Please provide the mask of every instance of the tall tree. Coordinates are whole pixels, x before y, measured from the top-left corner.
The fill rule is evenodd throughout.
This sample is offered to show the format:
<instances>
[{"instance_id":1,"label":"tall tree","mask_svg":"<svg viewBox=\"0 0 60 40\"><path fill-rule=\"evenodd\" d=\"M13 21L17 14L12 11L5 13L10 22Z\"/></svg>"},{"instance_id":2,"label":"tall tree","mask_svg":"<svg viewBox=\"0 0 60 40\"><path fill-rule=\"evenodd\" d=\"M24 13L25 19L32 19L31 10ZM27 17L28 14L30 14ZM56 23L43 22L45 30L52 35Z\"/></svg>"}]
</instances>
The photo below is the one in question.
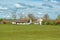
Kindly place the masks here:
<instances>
[{"instance_id":1,"label":"tall tree","mask_svg":"<svg viewBox=\"0 0 60 40\"><path fill-rule=\"evenodd\" d=\"M35 21L35 19L34 15L30 13L29 15L28 13L28 17L33 21Z\"/></svg>"},{"instance_id":2,"label":"tall tree","mask_svg":"<svg viewBox=\"0 0 60 40\"><path fill-rule=\"evenodd\" d=\"M0 22L4 20L2 19L0 19Z\"/></svg>"},{"instance_id":3,"label":"tall tree","mask_svg":"<svg viewBox=\"0 0 60 40\"><path fill-rule=\"evenodd\" d=\"M24 13L22 12L17 15L20 17L21 20L24 16Z\"/></svg>"},{"instance_id":4,"label":"tall tree","mask_svg":"<svg viewBox=\"0 0 60 40\"><path fill-rule=\"evenodd\" d=\"M14 12L13 11L12 16L13 20L17 19L16 18L16 13Z\"/></svg>"},{"instance_id":5,"label":"tall tree","mask_svg":"<svg viewBox=\"0 0 60 40\"><path fill-rule=\"evenodd\" d=\"M15 21L16 19L16 15L17 17L16 13L18 9L19 8L17 8L13 10L12 15L12 17Z\"/></svg>"},{"instance_id":6,"label":"tall tree","mask_svg":"<svg viewBox=\"0 0 60 40\"><path fill-rule=\"evenodd\" d=\"M57 15L57 20L60 20L60 14Z\"/></svg>"},{"instance_id":7,"label":"tall tree","mask_svg":"<svg viewBox=\"0 0 60 40\"><path fill-rule=\"evenodd\" d=\"M49 19L49 15L47 14L45 14L44 17L45 20L48 20Z\"/></svg>"}]
</instances>

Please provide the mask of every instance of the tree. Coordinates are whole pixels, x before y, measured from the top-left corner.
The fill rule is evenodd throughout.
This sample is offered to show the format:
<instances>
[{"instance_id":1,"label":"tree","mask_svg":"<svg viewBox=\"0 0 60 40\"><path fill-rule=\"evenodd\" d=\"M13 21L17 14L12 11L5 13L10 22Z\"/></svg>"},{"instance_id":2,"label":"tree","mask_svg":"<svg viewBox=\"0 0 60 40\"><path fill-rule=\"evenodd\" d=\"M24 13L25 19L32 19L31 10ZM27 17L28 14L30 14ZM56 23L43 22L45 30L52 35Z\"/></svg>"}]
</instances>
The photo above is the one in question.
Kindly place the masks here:
<instances>
[{"instance_id":1,"label":"tree","mask_svg":"<svg viewBox=\"0 0 60 40\"><path fill-rule=\"evenodd\" d=\"M57 15L57 20L60 20L60 14Z\"/></svg>"},{"instance_id":2,"label":"tree","mask_svg":"<svg viewBox=\"0 0 60 40\"><path fill-rule=\"evenodd\" d=\"M28 17L33 21L35 21L35 19L34 15L30 13L29 15L28 13Z\"/></svg>"},{"instance_id":3,"label":"tree","mask_svg":"<svg viewBox=\"0 0 60 40\"><path fill-rule=\"evenodd\" d=\"M0 19L0 23L2 23L3 19Z\"/></svg>"},{"instance_id":4,"label":"tree","mask_svg":"<svg viewBox=\"0 0 60 40\"><path fill-rule=\"evenodd\" d=\"M60 26L60 14L58 14L56 20L55 19L55 24L59 24Z\"/></svg>"},{"instance_id":5,"label":"tree","mask_svg":"<svg viewBox=\"0 0 60 40\"><path fill-rule=\"evenodd\" d=\"M43 24L49 24L50 19L49 21L49 15L47 14L46 13L43 17Z\"/></svg>"},{"instance_id":6,"label":"tree","mask_svg":"<svg viewBox=\"0 0 60 40\"><path fill-rule=\"evenodd\" d=\"M43 18L46 20L48 20L49 19L49 15L47 14L45 14Z\"/></svg>"},{"instance_id":7,"label":"tree","mask_svg":"<svg viewBox=\"0 0 60 40\"><path fill-rule=\"evenodd\" d=\"M16 14L13 13L12 16L13 20L17 19L16 18Z\"/></svg>"},{"instance_id":8,"label":"tree","mask_svg":"<svg viewBox=\"0 0 60 40\"><path fill-rule=\"evenodd\" d=\"M13 10L12 15L13 20L16 20L16 16L17 8Z\"/></svg>"},{"instance_id":9,"label":"tree","mask_svg":"<svg viewBox=\"0 0 60 40\"><path fill-rule=\"evenodd\" d=\"M23 14L22 12L18 14L18 15L21 20L24 16L24 12Z\"/></svg>"},{"instance_id":10,"label":"tree","mask_svg":"<svg viewBox=\"0 0 60 40\"><path fill-rule=\"evenodd\" d=\"M4 20L2 19L0 19L0 22Z\"/></svg>"}]
</instances>

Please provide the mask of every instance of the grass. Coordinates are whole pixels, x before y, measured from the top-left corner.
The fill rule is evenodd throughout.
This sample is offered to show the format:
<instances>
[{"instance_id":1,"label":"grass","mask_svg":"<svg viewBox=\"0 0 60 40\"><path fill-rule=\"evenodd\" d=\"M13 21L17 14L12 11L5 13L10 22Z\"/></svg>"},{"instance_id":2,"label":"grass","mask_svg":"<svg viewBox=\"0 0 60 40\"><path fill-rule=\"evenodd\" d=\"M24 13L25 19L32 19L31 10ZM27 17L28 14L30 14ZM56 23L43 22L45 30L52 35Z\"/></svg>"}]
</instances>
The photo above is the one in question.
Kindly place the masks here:
<instances>
[{"instance_id":1,"label":"grass","mask_svg":"<svg viewBox=\"0 0 60 40\"><path fill-rule=\"evenodd\" d=\"M6 24L0 24L0 40L60 40L60 25L18 25Z\"/></svg>"}]
</instances>

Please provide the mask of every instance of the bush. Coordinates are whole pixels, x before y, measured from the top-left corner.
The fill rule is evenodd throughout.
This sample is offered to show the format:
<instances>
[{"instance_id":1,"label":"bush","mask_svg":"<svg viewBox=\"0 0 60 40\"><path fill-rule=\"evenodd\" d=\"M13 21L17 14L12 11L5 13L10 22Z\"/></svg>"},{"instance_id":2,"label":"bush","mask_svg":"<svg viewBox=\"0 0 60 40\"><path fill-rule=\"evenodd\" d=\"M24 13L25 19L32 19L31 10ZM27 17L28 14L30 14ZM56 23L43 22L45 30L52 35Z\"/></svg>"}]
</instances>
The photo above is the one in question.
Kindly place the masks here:
<instances>
[{"instance_id":1,"label":"bush","mask_svg":"<svg viewBox=\"0 0 60 40\"><path fill-rule=\"evenodd\" d=\"M60 20L55 20L55 24L57 25L60 25Z\"/></svg>"},{"instance_id":2,"label":"bush","mask_svg":"<svg viewBox=\"0 0 60 40\"><path fill-rule=\"evenodd\" d=\"M53 20L46 20L48 21L43 21L43 24L46 25L55 25L55 21Z\"/></svg>"}]
</instances>

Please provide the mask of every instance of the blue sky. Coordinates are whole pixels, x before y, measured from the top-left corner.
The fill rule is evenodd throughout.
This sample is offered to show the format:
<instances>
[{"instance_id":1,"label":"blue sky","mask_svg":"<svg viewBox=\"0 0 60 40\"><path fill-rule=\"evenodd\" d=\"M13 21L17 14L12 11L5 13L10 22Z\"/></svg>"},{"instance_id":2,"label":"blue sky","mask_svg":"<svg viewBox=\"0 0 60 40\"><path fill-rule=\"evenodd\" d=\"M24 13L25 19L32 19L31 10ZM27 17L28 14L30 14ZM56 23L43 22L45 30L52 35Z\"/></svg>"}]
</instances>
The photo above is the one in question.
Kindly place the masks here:
<instances>
[{"instance_id":1,"label":"blue sky","mask_svg":"<svg viewBox=\"0 0 60 40\"><path fill-rule=\"evenodd\" d=\"M0 0L0 18L9 18L7 17L11 18L12 13L18 6L18 9L16 13L18 17L18 13L24 12L24 15L27 15L29 12L34 14L36 17L40 17L47 13L50 15L50 18L55 19L56 17L60 12L60 0Z\"/></svg>"}]
</instances>

